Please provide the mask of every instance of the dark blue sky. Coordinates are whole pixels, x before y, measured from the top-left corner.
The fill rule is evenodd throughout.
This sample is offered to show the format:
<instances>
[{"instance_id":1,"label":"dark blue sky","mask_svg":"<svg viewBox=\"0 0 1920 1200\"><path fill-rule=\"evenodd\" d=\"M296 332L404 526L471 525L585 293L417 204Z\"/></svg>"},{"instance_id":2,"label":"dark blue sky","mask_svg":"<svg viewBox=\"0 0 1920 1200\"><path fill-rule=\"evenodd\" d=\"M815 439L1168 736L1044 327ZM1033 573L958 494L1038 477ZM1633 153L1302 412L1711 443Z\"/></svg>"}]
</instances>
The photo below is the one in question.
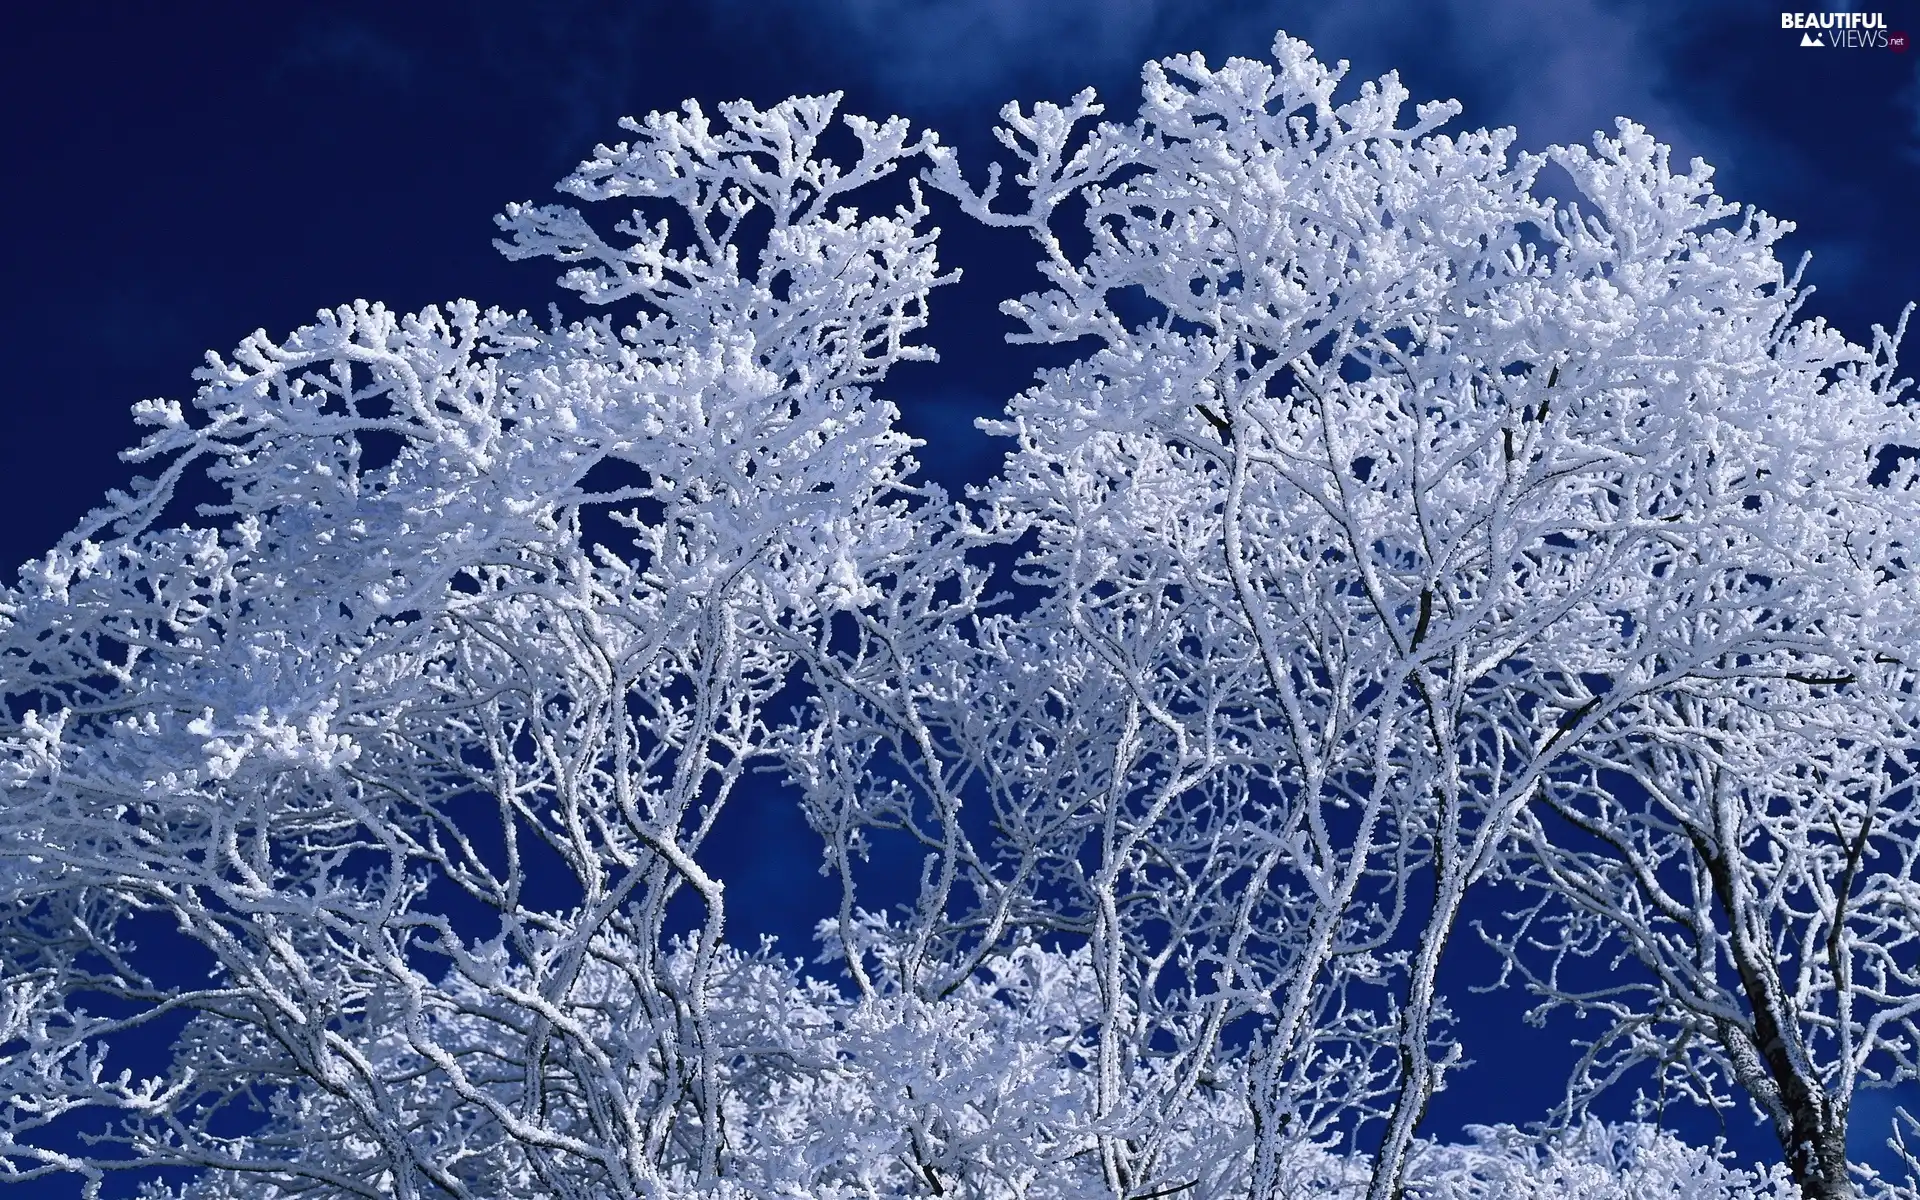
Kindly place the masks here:
<instances>
[{"instance_id":1,"label":"dark blue sky","mask_svg":"<svg viewBox=\"0 0 1920 1200\"><path fill-rule=\"evenodd\" d=\"M1141 60L1198 48L1211 58L1263 54L1280 27L1366 78L1397 68L1417 101L1455 96L1467 106L1461 125L1516 125L1523 147L1584 138L1623 114L1716 166L1721 194L1799 223L1789 251L1813 250L1811 311L1829 316L1858 341L1920 294L1920 121L1919 52L1801 48L1772 5L1578 0L1393 0L1209 3L1198 0L724 0L670 5L617 0L176 4L66 1L15 10L0 49L0 139L11 184L0 190L0 217L10 229L0 340L9 367L0 466L13 514L0 530L0 561L8 568L44 550L124 475L114 453L135 438L127 407L143 397L190 395L189 373L209 347L224 351L257 326L279 335L324 307L362 297L409 309L455 297L540 310L556 296L546 264L508 264L491 250L492 216L507 200L538 199L626 113L743 96L767 104L793 93L845 90L847 109L931 123L980 169L995 111L1006 99L1061 99L1091 83L1116 115L1131 116ZM993 453L968 424L1024 384L1037 360L1002 343L998 299L1031 288L1029 246L1017 236L967 229L949 210L942 257L969 277L935 295L932 337L948 361L902 369L890 386L914 432L935 438L922 459L949 486L983 477ZM1518 1000L1461 996L1474 1066L1435 1116L1435 1133L1464 1121L1527 1120L1556 1095L1567 1030L1536 1033L1517 1025ZM767 802L729 847L734 878L761 894L814 887L811 853L782 852L805 827ZM1885 8L1887 27L1920 31L1920 3ZM734 929L786 932L779 917L742 914Z\"/></svg>"}]
</instances>

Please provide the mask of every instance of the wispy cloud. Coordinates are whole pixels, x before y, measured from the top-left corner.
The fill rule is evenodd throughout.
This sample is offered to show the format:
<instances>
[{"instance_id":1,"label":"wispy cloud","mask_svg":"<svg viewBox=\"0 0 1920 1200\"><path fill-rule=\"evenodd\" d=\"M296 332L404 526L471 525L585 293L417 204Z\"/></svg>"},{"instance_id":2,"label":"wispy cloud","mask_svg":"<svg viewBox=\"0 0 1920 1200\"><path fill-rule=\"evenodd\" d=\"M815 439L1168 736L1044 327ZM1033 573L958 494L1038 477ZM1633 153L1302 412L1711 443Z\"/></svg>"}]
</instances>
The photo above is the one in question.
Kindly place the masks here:
<instances>
[{"instance_id":1,"label":"wispy cloud","mask_svg":"<svg viewBox=\"0 0 1920 1200\"><path fill-rule=\"evenodd\" d=\"M1660 95L1669 66L1662 51L1662 28L1670 19L1664 6L1611 4L1593 0L1442 0L1414 5L1401 0L1361 0L1334 5L1287 0L1254 4L1196 5L1180 0L877 0L789 0L777 7L813 36L812 52L830 54L899 102L936 107L994 107L1023 87L1052 83L1060 90L1132 73L1143 60L1197 48L1215 55L1263 55L1277 28L1305 37L1329 59L1348 58L1366 76L1394 68L1460 85L1478 101L1468 118L1476 123L1519 124L1528 143L1585 138L1620 114L1686 131L1687 117ZM729 0L740 11L750 0Z\"/></svg>"},{"instance_id":2,"label":"wispy cloud","mask_svg":"<svg viewBox=\"0 0 1920 1200\"><path fill-rule=\"evenodd\" d=\"M839 77L862 81L887 101L960 136L1008 99L1059 99L1091 83L1099 86L1111 116L1128 116L1140 63L1196 48L1216 62L1230 55L1265 57L1276 29L1307 39L1326 61L1350 60L1355 80L1398 70L1416 99L1461 99L1464 126L1513 126L1524 149L1590 141L1596 132L1611 133L1619 116L1638 121L1675 149L1678 166L1697 156L1721 169L1716 182L1737 201L1769 195L1795 218L1871 200L1856 181L1817 167L1804 146L1756 117L1754 87L1780 78L1768 37L1778 33L1774 14L1724 0L1677 6L1650 0L1279 0L1199 5L1183 0L722 0L716 10L744 22L776 14L794 30L796 51L828 60ZM1821 259L1818 279L1847 285L1872 256L1848 242L1852 229L1813 219Z\"/></svg>"},{"instance_id":3,"label":"wispy cloud","mask_svg":"<svg viewBox=\"0 0 1920 1200\"><path fill-rule=\"evenodd\" d=\"M979 145L996 109L1007 100L1059 99L1097 85L1113 117L1131 115L1141 62L1195 49L1217 62L1229 56L1265 57L1278 28L1309 40L1327 61L1348 59L1356 81L1398 70L1416 100L1456 98L1465 104L1462 126L1513 126L1524 148L1586 141L1624 115L1646 125L1684 161L1697 156L1715 164L1722 192L1803 222L1797 243L1819 248L1818 281L1853 295L1888 271L1886 243L1903 221L1870 136L1858 138L1865 153L1846 159L1834 123L1854 117L1832 80L1789 104L1782 99L1800 69L1817 65L1780 38L1776 15L1728 0L1430 0L782 0L717 0L687 10L656 0L549 0L532 16L497 0L474 0L456 37L442 42L411 40L345 15L313 19L286 59L286 69L435 94L482 79L548 147L556 174L613 129L618 115L674 106L686 93L712 100L745 93L765 103L793 90L851 89L862 109L886 108L934 125L951 143ZM1887 55L1837 78L1885 80L1886 147L1908 173L1920 162L1920 87L1895 100L1907 56Z\"/></svg>"},{"instance_id":4,"label":"wispy cloud","mask_svg":"<svg viewBox=\"0 0 1920 1200\"><path fill-rule=\"evenodd\" d=\"M923 109L997 107L1017 85L1061 84L1076 74L1129 66L1167 50L1166 36L1196 23L1180 14L1193 6L1158 0L823 0L793 0L779 5L814 51L832 56L844 67L863 74L879 91ZM762 6L759 0L726 0L725 6L739 14Z\"/></svg>"},{"instance_id":5,"label":"wispy cloud","mask_svg":"<svg viewBox=\"0 0 1920 1200\"><path fill-rule=\"evenodd\" d=\"M349 17L337 16L327 19L306 21L278 64L282 72L337 76L393 88L403 88L412 83L416 68L415 55L379 29Z\"/></svg>"},{"instance_id":6,"label":"wispy cloud","mask_svg":"<svg viewBox=\"0 0 1920 1200\"><path fill-rule=\"evenodd\" d=\"M1662 96L1669 67L1664 51L1666 10L1581 0L1545 5L1536 0L1445 0L1420 6L1389 0L1363 0L1359 3L1315 7L1299 31L1329 55L1432 77L1471 94L1470 122L1516 126L1526 146L1586 140L1597 130L1611 131L1616 117L1627 116L1660 131L1665 138L1693 139L1699 134L1685 113Z\"/></svg>"}]
</instances>

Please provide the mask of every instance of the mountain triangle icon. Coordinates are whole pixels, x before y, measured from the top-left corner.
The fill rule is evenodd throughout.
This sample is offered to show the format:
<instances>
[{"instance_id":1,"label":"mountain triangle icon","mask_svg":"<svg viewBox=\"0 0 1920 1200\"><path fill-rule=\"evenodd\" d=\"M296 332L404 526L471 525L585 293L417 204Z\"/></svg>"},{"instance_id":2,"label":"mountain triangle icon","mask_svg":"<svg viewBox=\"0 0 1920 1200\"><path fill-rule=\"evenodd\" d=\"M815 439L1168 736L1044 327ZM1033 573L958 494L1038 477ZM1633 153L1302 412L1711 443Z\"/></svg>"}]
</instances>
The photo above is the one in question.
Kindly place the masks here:
<instances>
[{"instance_id":1,"label":"mountain triangle icon","mask_svg":"<svg viewBox=\"0 0 1920 1200\"><path fill-rule=\"evenodd\" d=\"M1804 33L1801 42L1799 43L1801 47L1824 47L1824 43L1820 37L1810 32Z\"/></svg>"}]
</instances>

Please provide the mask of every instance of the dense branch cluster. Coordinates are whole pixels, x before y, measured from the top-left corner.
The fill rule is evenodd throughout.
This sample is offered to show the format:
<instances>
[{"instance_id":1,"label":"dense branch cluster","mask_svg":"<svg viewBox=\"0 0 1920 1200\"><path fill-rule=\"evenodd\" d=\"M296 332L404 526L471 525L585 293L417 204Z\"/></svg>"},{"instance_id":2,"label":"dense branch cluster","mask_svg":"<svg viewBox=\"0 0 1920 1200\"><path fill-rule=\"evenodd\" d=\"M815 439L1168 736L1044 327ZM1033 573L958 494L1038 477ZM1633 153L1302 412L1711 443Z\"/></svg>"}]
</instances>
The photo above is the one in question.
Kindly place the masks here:
<instances>
[{"instance_id":1,"label":"dense branch cluster","mask_svg":"<svg viewBox=\"0 0 1920 1200\"><path fill-rule=\"evenodd\" d=\"M1728 203L1631 122L1586 147L1517 155L1511 131L1441 133L1457 105L1417 107L1392 75L1336 100L1344 74L1282 35L1270 61L1149 63L1137 120L1109 124L1092 94L1001 114L1015 174L975 184L933 135L837 113L837 96L651 115L560 184L576 200L633 205L610 234L571 206L508 206L500 249L567 264L560 284L616 315L546 323L464 302L405 316L363 302L207 361L193 405L142 404L148 469L0 594L0 1179L77 1178L176 1166L192 1197L289 1196L1358 1197L1915 1195L1846 1160L1854 1094L1920 1077L1920 796L1915 795L1915 470L1898 452L1920 442L1889 332L1864 347L1797 313L1806 293L1773 254L1789 225ZM959 503L923 482L883 385L894 364L934 357L917 341L940 273L929 198L1035 241L1043 290L1005 306L1023 340L1072 350L986 426L1008 443L1002 471ZM1502 1127L1448 1147L1415 1134L1461 1054L1438 973L1465 914L1540 1005L1587 1018L1564 1102L1533 1136ZM728 799L772 777L801 805L841 900L819 923L828 975L727 939L728 892L706 853ZM1641 1087L1644 1119L1666 1102L1752 1107L1780 1136L1781 1163L1746 1173L1645 1123L1604 1127L1588 1107L1611 1087ZM169 1048L151 1072L108 1069L132 1038Z\"/></svg>"}]
</instances>

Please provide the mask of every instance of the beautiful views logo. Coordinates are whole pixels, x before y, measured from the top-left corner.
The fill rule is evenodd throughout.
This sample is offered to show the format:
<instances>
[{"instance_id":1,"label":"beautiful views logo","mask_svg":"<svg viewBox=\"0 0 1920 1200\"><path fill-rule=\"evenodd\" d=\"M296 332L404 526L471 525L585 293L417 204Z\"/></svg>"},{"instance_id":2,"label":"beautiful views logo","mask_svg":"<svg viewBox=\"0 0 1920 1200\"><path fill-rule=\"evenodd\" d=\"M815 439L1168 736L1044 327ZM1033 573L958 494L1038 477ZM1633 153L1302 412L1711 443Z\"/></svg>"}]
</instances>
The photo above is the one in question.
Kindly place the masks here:
<instances>
[{"instance_id":1,"label":"beautiful views logo","mask_svg":"<svg viewBox=\"0 0 1920 1200\"><path fill-rule=\"evenodd\" d=\"M1882 12L1782 12L1780 28L1801 31L1800 46L1817 48L1868 48L1904 51L1908 45L1907 35L1899 31L1889 32Z\"/></svg>"}]
</instances>

